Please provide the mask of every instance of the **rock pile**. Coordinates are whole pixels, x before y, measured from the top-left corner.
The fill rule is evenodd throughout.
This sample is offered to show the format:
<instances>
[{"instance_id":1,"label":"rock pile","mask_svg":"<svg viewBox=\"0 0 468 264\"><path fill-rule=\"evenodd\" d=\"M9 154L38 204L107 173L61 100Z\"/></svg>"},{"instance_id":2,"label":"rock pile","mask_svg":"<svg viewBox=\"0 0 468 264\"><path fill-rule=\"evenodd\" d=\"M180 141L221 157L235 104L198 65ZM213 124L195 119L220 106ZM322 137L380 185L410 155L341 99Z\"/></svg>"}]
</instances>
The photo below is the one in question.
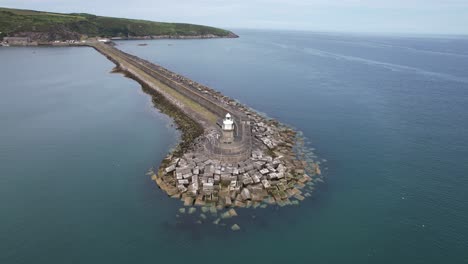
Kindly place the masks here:
<instances>
[{"instance_id":1,"label":"rock pile","mask_svg":"<svg viewBox=\"0 0 468 264\"><path fill-rule=\"evenodd\" d=\"M301 191L305 184L312 179L309 175L314 175L314 171L306 172L307 163L298 159L293 151L295 132L290 129L278 126L277 122L272 121L266 122L253 122L252 131L255 147L249 159L236 163L225 163L211 159L201 151L186 152L181 158L168 158L155 178L158 185L171 197L181 199L185 206L214 206L219 209L226 207L259 207L261 203L276 204L282 206L292 204L292 200L302 201L304 197Z\"/></svg>"}]
</instances>

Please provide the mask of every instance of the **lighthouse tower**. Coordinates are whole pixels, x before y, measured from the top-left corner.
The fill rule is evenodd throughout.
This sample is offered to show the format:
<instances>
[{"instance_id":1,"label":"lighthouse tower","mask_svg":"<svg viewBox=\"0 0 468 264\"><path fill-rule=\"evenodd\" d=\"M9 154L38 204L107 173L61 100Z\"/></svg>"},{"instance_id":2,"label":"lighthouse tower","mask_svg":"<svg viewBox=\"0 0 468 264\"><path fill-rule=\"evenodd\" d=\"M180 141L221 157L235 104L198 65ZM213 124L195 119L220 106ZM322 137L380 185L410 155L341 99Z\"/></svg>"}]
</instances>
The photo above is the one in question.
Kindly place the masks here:
<instances>
[{"instance_id":1,"label":"lighthouse tower","mask_svg":"<svg viewBox=\"0 0 468 264\"><path fill-rule=\"evenodd\" d=\"M221 142L224 143L232 143L234 140L234 122L230 114L228 112L223 120L222 129L222 133Z\"/></svg>"}]
</instances>

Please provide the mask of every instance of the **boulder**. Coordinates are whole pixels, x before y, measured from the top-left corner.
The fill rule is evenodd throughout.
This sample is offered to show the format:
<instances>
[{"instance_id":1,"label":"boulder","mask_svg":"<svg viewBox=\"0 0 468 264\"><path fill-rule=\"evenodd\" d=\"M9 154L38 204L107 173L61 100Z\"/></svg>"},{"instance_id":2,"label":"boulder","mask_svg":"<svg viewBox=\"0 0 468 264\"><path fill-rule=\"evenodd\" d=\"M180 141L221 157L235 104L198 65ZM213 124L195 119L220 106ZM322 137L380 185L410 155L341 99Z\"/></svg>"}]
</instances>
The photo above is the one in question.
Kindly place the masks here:
<instances>
[{"instance_id":1,"label":"boulder","mask_svg":"<svg viewBox=\"0 0 468 264\"><path fill-rule=\"evenodd\" d=\"M246 185L252 184L254 182L252 178L248 175L244 174L242 181L243 184Z\"/></svg>"},{"instance_id":2,"label":"boulder","mask_svg":"<svg viewBox=\"0 0 468 264\"><path fill-rule=\"evenodd\" d=\"M250 200L252 198L250 192L247 188L243 188L240 195L241 195L242 200Z\"/></svg>"},{"instance_id":3,"label":"boulder","mask_svg":"<svg viewBox=\"0 0 468 264\"><path fill-rule=\"evenodd\" d=\"M276 160L273 160L272 164L274 168L278 168L281 163L278 159L274 159Z\"/></svg>"},{"instance_id":4,"label":"boulder","mask_svg":"<svg viewBox=\"0 0 468 264\"><path fill-rule=\"evenodd\" d=\"M169 173L175 170L176 168L176 166L177 165L173 164L171 165L164 170L166 171L164 172Z\"/></svg>"},{"instance_id":5,"label":"boulder","mask_svg":"<svg viewBox=\"0 0 468 264\"><path fill-rule=\"evenodd\" d=\"M226 207L227 206L231 206L232 204L231 198L228 196L226 196L224 202Z\"/></svg>"},{"instance_id":6,"label":"boulder","mask_svg":"<svg viewBox=\"0 0 468 264\"><path fill-rule=\"evenodd\" d=\"M192 197L188 197L188 196L184 198L184 206L189 206L193 205L194 199Z\"/></svg>"},{"instance_id":7,"label":"boulder","mask_svg":"<svg viewBox=\"0 0 468 264\"><path fill-rule=\"evenodd\" d=\"M219 175L215 175L214 178L214 184L219 184L221 179L221 176Z\"/></svg>"},{"instance_id":8,"label":"boulder","mask_svg":"<svg viewBox=\"0 0 468 264\"><path fill-rule=\"evenodd\" d=\"M279 164L277 168L275 169L279 172L285 172L286 168L283 164Z\"/></svg>"},{"instance_id":9,"label":"boulder","mask_svg":"<svg viewBox=\"0 0 468 264\"><path fill-rule=\"evenodd\" d=\"M262 183L265 189L267 189L271 187L271 185L269 181L267 180L262 180Z\"/></svg>"},{"instance_id":10,"label":"boulder","mask_svg":"<svg viewBox=\"0 0 468 264\"><path fill-rule=\"evenodd\" d=\"M212 206L209 207L209 212L213 215L217 215L217 211L216 207L212 205Z\"/></svg>"},{"instance_id":11,"label":"boulder","mask_svg":"<svg viewBox=\"0 0 468 264\"><path fill-rule=\"evenodd\" d=\"M300 194L297 194L293 196L300 201L302 201L306 198Z\"/></svg>"},{"instance_id":12,"label":"boulder","mask_svg":"<svg viewBox=\"0 0 468 264\"><path fill-rule=\"evenodd\" d=\"M253 170L254 169L254 165L252 163L248 164L247 166L245 166L244 170L247 172Z\"/></svg>"},{"instance_id":13,"label":"boulder","mask_svg":"<svg viewBox=\"0 0 468 264\"><path fill-rule=\"evenodd\" d=\"M220 177L220 179L221 183L225 184L229 184L231 181L231 176L227 174L222 174Z\"/></svg>"},{"instance_id":14,"label":"boulder","mask_svg":"<svg viewBox=\"0 0 468 264\"><path fill-rule=\"evenodd\" d=\"M187 191L188 189L183 185L178 185L177 188L180 193L183 193ZM176 193L173 193L169 195L171 195L171 196L175 194Z\"/></svg>"},{"instance_id":15,"label":"boulder","mask_svg":"<svg viewBox=\"0 0 468 264\"><path fill-rule=\"evenodd\" d=\"M189 180L185 179L181 179L183 180L178 180L179 185L188 185L189 184Z\"/></svg>"},{"instance_id":16,"label":"boulder","mask_svg":"<svg viewBox=\"0 0 468 264\"><path fill-rule=\"evenodd\" d=\"M227 219L233 217L228 213L230 212L223 212L225 213L221 214L221 219Z\"/></svg>"},{"instance_id":17,"label":"boulder","mask_svg":"<svg viewBox=\"0 0 468 264\"><path fill-rule=\"evenodd\" d=\"M252 176L253 183L254 182L255 183L259 183L261 181L259 175L255 174Z\"/></svg>"},{"instance_id":18,"label":"boulder","mask_svg":"<svg viewBox=\"0 0 468 264\"><path fill-rule=\"evenodd\" d=\"M198 186L198 176L197 175L193 175L191 179L192 184L197 184L197 188Z\"/></svg>"},{"instance_id":19,"label":"boulder","mask_svg":"<svg viewBox=\"0 0 468 264\"><path fill-rule=\"evenodd\" d=\"M269 173L267 177L267 179L271 180L278 179L278 174L273 172L274 173Z\"/></svg>"},{"instance_id":20,"label":"boulder","mask_svg":"<svg viewBox=\"0 0 468 264\"><path fill-rule=\"evenodd\" d=\"M238 216L237 212L232 208L228 211L227 211L231 217Z\"/></svg>"},{"instance_id":21,"label":"boulder","mask_svg":"<svg viewBox=\"0 0 468 264\"><path fill-rule=\"evenodd\" d=\"M206 182L208 183L204 183L203 186L203 190L205 193L209 193L213 191L214 189L214 184L211 182Z\"/></svg>"},{"instance_id":22,"label":"boulder","mask_svg":"<svg viewBox=\"0 0 468 264\"><path fill-rule=\"evenodd\" d=\"M202 195L198 195L195 201L195 205L198 206L204 206L205 204L204 200L203 202L203 197Z\"/></svg>"},{"instance_id":23,"label":"boulder","mask_svg":"<svg viewBox=\"0 0 468 264\"><path fill-rule=\"evenodd\" d=\"M244 202L237 200L234 202L234 205L237 207L241 207L242 208L246 207L246 204Z\"/></svg>"},{"instance_id":24,"label":"boulder","mask_svg":"<svg viewBox=\"0 0 468 264\"><path fill-rule=\"evenodd\" d=\"M254 165L255 169L260 170L263 168L264 162L259 161L255 161L257 162L254 162Z\"/></svg>"}]
</instances>

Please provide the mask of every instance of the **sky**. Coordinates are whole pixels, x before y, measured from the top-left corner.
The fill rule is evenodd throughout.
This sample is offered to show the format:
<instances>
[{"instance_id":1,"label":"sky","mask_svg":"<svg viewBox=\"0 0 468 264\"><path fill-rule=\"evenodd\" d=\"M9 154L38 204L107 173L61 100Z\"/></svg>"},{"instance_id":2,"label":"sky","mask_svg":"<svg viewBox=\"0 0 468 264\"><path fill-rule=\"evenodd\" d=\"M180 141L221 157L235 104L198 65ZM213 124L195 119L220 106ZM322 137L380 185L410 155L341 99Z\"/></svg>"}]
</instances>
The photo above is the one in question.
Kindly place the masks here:
<instances>
[{"instance_id":1,"label":"sky","mask_svg":"<svg viewBox=\"0 0 468 264\"><path fill-rule=\"evenodd\" d=\"M157 21L194 23L233 29L243 28L262 29L299 30L337 32L392 33L445 34L468 34L468 0L230 0L83 0L0 0L0 7L7 7L69 13L74 12L83 12L107 16L143 19Z\"/></svg>"}]
</instances>

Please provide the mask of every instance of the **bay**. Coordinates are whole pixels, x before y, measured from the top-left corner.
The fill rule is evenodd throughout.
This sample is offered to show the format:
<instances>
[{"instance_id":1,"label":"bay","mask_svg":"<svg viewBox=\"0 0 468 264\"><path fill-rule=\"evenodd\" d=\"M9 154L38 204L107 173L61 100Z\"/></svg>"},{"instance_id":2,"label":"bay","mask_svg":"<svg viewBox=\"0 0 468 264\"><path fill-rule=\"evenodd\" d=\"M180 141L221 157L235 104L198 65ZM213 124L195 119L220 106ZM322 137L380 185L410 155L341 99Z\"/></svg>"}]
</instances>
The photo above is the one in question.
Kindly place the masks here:
<instances>
[{"instance_id":1,"label":"bay","mask_svg":"<svg viewBox=\"0 0 468 264\"><path fill-rule=\"evenodd\" d=\"M0 48L2 86L0 90L0 173L1 235L0 250L2 263L107 263L194 262L325 263L442 263L462 263L467 260L468 236L468 180L465 176L468 168L468 41L465 37L443 36L396 36L274 31L235 30L240 39L187 40L119 41L118 48L161 65L211 87L304 132L308 145L322 159L326 182L318 187L312 199L307 199L297 207L261 209L242 212L241 232L233 233L209 225L177 224L176 212L182 203L166 197L144 173L151 167L156 165L177 141L178 135L170 119L153 108L149 98L136 83L110 71L114 65L90 48Z\"/></svg>"}]
</instances>

